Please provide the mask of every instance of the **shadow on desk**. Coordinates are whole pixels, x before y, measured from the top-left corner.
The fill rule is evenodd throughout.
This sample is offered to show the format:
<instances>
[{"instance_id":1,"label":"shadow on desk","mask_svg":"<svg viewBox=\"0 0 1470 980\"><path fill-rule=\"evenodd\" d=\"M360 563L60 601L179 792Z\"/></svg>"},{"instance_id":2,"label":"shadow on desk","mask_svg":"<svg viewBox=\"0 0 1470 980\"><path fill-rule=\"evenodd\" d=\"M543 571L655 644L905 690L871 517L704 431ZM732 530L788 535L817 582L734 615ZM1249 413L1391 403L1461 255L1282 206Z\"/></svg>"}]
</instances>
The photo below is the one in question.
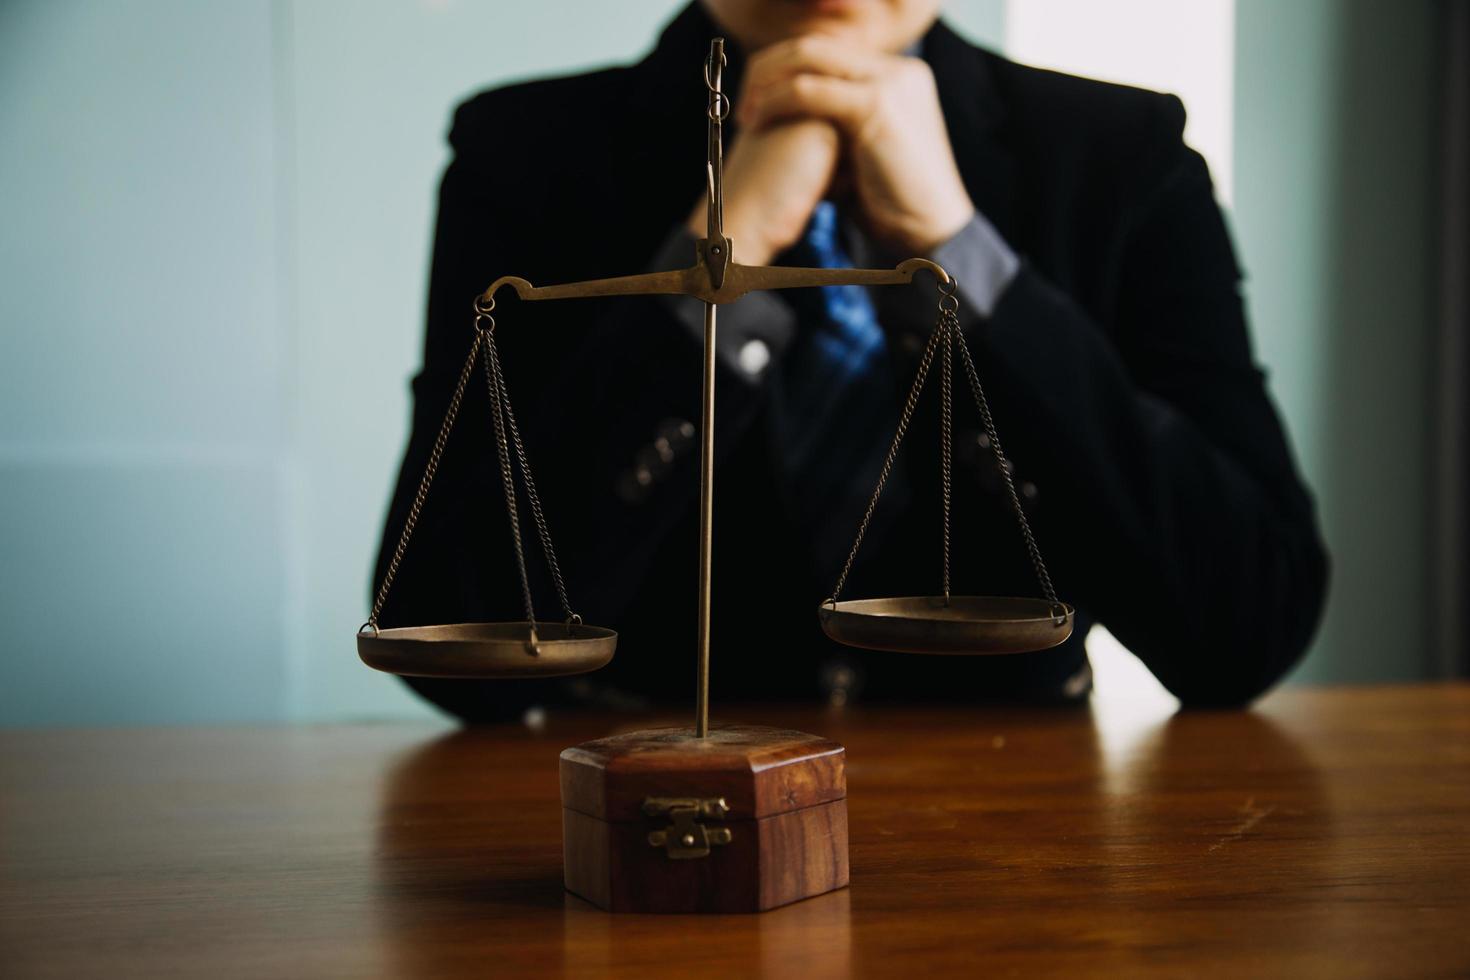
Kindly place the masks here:
<instances>
[{"instance_id":1,"label":"shadow on desk","mask_svg":"<svg viewBox=\"0 0 1470 980\"><path fill-rule=\"evenodd\" d=\"M1287 879L1297 887L1323 877L1332 856L1333 820L1315 766L1284 728L1260 714L1195 712L1149 717L1072 709L935 710L886 708L828 713L758 708L737 715L761 723L803 727L844 742L848 750L852 888L755 916L618 916L598 910L562 890L557 759L561 748L604 733L605 720L562 719L544 734L510 726L463 730L431 740L392 762L383 781L374 869L381 940L404 974L447 972L472 965L458 960L470 950L498 949L496 969L575 973L710 962L734 974L762 971L840 977L869 959L900 955L1002 970L1024 966L1036 950L1050 950L1047 962L1086 966L1100 947L1161 952L1214 941L1231 908L1269 899ZM1300 948L1331 940L1331 922L1287 906L1238 940L1264 948Z\"/></svg>"}]
</instances>

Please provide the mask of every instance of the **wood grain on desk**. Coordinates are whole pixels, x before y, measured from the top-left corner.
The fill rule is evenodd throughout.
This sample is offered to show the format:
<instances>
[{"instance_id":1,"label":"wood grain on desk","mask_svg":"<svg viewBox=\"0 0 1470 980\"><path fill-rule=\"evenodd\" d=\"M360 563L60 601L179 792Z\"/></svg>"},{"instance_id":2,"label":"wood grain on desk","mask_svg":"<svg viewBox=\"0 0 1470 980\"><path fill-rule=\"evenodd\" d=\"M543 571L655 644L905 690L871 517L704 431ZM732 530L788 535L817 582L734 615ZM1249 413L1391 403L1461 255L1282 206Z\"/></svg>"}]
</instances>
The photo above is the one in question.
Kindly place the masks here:
<instances>
[{"instance_id":1,"label":"wood grain on desk","mask_svg":"<svg viewBox=\"0 0 1470 980\"><path fill-rule=\"evenodd\" d=\"M628 723L608 716L555 719L541 734L507 727L462 733L422 726L7 733L0 737L0 976L598 975L797 976L1001 974L1441 976L1470 974L1470 685L1280 692L1250 713L1181 713L1101 704L1092 711L995 709L717 710L715 717L808 729L848 746L852 887L760 916L610 916L562 893L557 755L562 748Z\"/></svg>"}]
</instances>

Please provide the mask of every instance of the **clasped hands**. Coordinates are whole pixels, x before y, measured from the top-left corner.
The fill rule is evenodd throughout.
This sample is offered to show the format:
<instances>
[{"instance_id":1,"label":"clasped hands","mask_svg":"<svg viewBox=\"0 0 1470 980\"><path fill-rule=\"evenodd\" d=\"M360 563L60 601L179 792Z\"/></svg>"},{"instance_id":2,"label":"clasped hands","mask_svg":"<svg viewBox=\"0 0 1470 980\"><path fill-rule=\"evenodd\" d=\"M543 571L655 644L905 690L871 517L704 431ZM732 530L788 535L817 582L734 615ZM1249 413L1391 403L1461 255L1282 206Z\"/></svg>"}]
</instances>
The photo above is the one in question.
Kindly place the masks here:
<instances>
[{"instance_id":1,"label":"clasped hands","mask_svg":"<svg viewBox=\"0 0 1470 980\"><path fill-rule=\"evenodd\" d=\"M740 128L724 167L724 227L742 264L763 266L798 240L819 201L842 191L857 205L857 219L871 237L897 255L928 255L967 224L976 211L959 175L940 107L936 83L928 64L917 58L857 50L830 36L806 35L769 46L750 56L734 110ZM693 236L704 238L707 203L702 197L686 224Z\"/></svg>"}]
</instances>

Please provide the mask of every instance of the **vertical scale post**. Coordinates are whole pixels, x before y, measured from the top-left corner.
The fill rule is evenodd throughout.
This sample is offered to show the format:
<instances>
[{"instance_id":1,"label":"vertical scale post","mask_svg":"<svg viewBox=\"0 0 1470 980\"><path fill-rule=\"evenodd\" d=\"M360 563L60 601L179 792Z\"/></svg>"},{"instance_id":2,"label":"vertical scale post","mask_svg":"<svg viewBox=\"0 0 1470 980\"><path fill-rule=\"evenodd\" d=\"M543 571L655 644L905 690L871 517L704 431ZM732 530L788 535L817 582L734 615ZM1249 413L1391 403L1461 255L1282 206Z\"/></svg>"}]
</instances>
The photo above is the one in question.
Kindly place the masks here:
<instances>
[{"instance_id":1,"label":"vertical scale post","mask_svg":"<svg viewBox=\"0 0 1470 980\"><path fill-rule=\"evenodd\" d=\"M696 737L707 738L709 723L709 675L712 583L712 523L713 511L714 445L713 428L715 380L716 305L706 302L704 322L704 353L700 469L700 511L697 692L696 705Z\"/></svg>"},{"instance_id":2,"label":"vertical scale post","mask_svg":"<svg viewBox=\"0 0 1470 980\"><path fill-rule=\"evenodd\" d=\"M712 583L712 531L713 515L715 376L716 370L716 303L706 300L704 322L704 349L700 473L700 515L696 720L695 731L697 738L707 738L709 726L709 678ZM723 38L714 38L705 68L705 82L709 91L707 163L707 237L698 244L713 288L720 288L730 256L730 244L723 233L722 162L721 125L731 105L721 90L724 63Z\"/></svg>"}]
</instances>

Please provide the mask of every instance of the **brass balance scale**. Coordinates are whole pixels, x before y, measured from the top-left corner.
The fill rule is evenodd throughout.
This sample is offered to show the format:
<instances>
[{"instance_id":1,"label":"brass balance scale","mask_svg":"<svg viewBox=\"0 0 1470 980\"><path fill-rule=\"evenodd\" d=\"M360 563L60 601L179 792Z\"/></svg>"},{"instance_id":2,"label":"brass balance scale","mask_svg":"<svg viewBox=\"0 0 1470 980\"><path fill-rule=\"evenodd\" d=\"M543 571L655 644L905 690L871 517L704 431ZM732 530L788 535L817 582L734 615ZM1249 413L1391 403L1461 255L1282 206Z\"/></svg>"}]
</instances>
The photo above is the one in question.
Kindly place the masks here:
<instances>
[{"instance_id":1,"label":"brass balance scale","mask_svg":"<svg viewBox=\"0 0 1470 980\"><path fill-rule=\"evenodd\" d=\"M941 266L923 258L908 259L890 270L740 266L722 227L722 124L732 105L722 88L724 39L714 38L704 67L707 107L707 237L697 242L696 264L686 269L538 287L519 277L502 276L474 300L474 338L367 623L357 633L358 654L369 667L400 675L463 678L512 678L566 675L598 670L612 660L618 637L612 629L585 624L571 608L508 393L495 341L495 293L508 285L523 301L657 294L688 294L705 302L701 430L696 705L694 726L622 733L567 749L560 758L566 889L610 911L719 912L763 910L845 886L848 877L845 762L842 745L805 733L750 726L708 724L713 497L716 309L751 291L821 286L910 284L920 270L936 277L939 312L855 540L831 593L816 609L824 632L839 643L881 651L938 654L1009 654L1047 649L1063 642L1073 630L1073 609L1058 599L1017 495L977 371L959 326L957 283ZM379 628L378 620L419 517L478 359L483 364L526 619L521 621ZM940 365L944 549L940 595L842 600L841 595L935 359ZM1040 598L960 596L950 592L951 388L956 358L964 372L1043 594ZM516 470L563 610L562 622L537 621L528 580L515 485Z\"/></svg>"}]
</instances>

